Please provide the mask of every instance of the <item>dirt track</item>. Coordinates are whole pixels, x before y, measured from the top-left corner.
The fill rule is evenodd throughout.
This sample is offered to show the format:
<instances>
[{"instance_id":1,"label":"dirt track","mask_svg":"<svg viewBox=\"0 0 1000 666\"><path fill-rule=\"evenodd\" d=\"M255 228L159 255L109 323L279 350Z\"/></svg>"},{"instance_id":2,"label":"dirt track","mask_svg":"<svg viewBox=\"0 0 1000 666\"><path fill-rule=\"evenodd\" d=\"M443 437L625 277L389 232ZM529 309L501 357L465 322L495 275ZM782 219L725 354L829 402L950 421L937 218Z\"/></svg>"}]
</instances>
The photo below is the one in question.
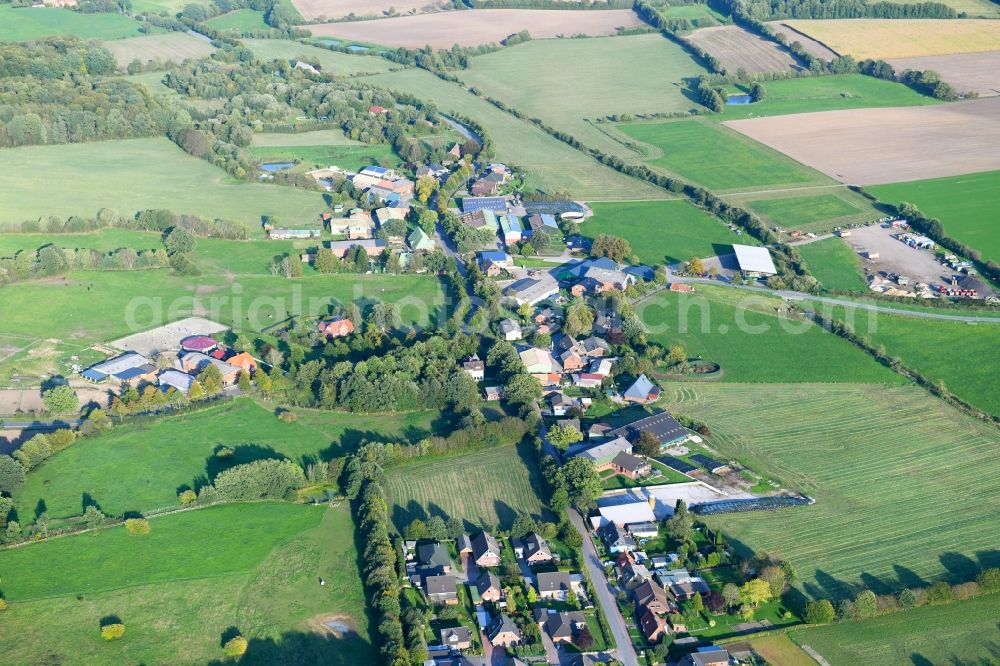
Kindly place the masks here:
<instances>
[{"instance_id":1,"label":"dirt track","mask_svg":"<svg viewBox=\"0 0 1000 666\"><path fill-rule=\"evenodd\" d=\"M437 48L448 48L455 44L472 46L499 41L522 30L528 30L533 38L550 38L562 35L568 37L579 34L594 36L615 35L617 27L634 27L643 25L632 10L601 10L579 11L502 9L486 9L482 10L454 11L386 19L306 26L314 36L339 38L396 47L419 48L428 45Z\"/></svg>"},{"instance_id":2,"label":"dirt track","mask_svg":"<svg viewBox=\"0 0 1000 666\"><path fill-rule=\"evenodd\" d=\"M734 73L741 68L751 73L782 72L798 68L792 56L778 48L775 44L736 26L717 26L697 30L687 36L689 40L703 49L720 61L727 70Z\"/></svg>"},{"instance_id":3,"label":"dirt track","mask_svg":"<svg viewBox=\"0 0 1000 666\"><path fill-rule=\"evenodd\" d=\"M730 127L844 183L865 185L910 181L1000 169L1000 97L921 107L865 109L798 114L725 122Z\"/></svg>"},{"instance_id":4,"label":"dirt track","mask_svg":"<svg viewBox=\"0 0 1000 666\"><path fill-rule=\"evenodd\" d=\"M1000 50L990 52L933 56L928 56L894 59L888 61L899 75L906 69L921 70L929 69L939 73L943 79L961 93L973 92L982 97L1000 95Z\"/></svg>"}]
</instances>

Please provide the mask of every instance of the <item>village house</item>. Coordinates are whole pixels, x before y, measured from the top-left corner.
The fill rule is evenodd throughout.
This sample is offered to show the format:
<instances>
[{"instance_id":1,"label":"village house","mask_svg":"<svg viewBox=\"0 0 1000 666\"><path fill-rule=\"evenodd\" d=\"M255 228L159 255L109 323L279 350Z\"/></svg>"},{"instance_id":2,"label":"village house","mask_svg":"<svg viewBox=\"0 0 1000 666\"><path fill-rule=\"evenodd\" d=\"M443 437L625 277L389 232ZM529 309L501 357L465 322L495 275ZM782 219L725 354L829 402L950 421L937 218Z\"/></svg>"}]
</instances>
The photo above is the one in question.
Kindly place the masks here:
<instances>
[{"instance_id":1,"label":"village house","mask_svg":"<svg viewBox=\"0 0 1000 666\"><path fill-rule=\"evenodd\" d=\"M503 592L500 579L496 575L489 571L482 571L475 583L476 589L479 595L482 600L494 603L498 602L503 596Z\"/></svg>"},{"instance_id":2,"label":"village house","mask_svg":"<svg viewBox=\"0 0 1000 666\"><path fill-rule=\"evenodd\" d=\"M614 437L624 437L634 444L642 432L647 432L653 435L661 444L661 448L668 448L673 445L687 440L692 433L682 426L667 411L662 411L610 431L609 436Z\"/></svg>"},{"instance_id":3,"label":"village house","mask_svg":"<svg viewBox=\"0 0 1000 666\"><path fill-rule=\"evenodd\" d=\"M496 215L492 210L486 209L481 209L460 215L460 220L464 225L475 228L483 228L496 229L498 224Z\"/></svg>"},{"instance_id":4,"label":"village house","mask_svg":"<svg viewBox=\"0 0 1000 666\"><path fill-rule=\"evenodd\" d=\"M379 239L366 239L364 240L353 240L331 241L326 242L326 247L331 250L334 256L343 259L350 250L356 246L363 248L371 260L377 258L384 252L387 247L386 241Z\"/></svg>"},{"instance_id":5,"label":"village house","mask_svg":"<svg viewBox=\"0 0 1000 666\"><path fill-rule=\"evenodd\" d=\"M240 368L244 371L253 374L257 369L257 363L253 356L247 352L241 352L231 357L224 359L229 364Z\"/></svg>"},{"instance_id":6,"label":"village house","mask_svg":"<svg viewBox=\"0 0 1000 666\"><path fill-rule=\"evenodd\" d=\"M623 290L636 282L635 277L619 269L617 264L609 259L602 258L584 262L579 281L571 287L571 293L576 296L604 293L613 290Z\"/></svg>"},{"instance_id":7,"label":"village house","mask_svg":"<svg viewBox=\"0 0 1000 666\"><path fill-rule=\"evenodd\" d=\"M555 359L550 351L546 349L535 347L530 347L519 352L519 356L525 367L526 372L539 379L545 385L549 384L550 374L560 375L562 372L562 367Z\"/></svg>"},{"instance_id":8,"label":"village house","mask_svg":"<svg viewBox=\"0 0 1000 666\"><path fill-rule=\"evenodd\" d=\"M379 227L384 227L389 221L394 220L405 221L408 211L408 207L383 207L374 211L374 216Z\"/></svg>"},{"instance_id":9,"label":"village house","mask_svg":"<svg viewBox=\"0 0 1000 666\"><path fill-rule=\"evenodd\" d=\"M499 327L500 332L504 340L509 341L516 341L523 338L523 331L520 324L516 321L512 319L505 319L500 322Z\"/></svg>"},{"instance_id":10,"label":"village house","mask_svg":"<svg viewBox=\"0 0 1000 666\"><path fill-rule=\"evenodd\" d=\"M375 230L375 224L370 213L358 208L350 210L344 233L347 239L351 240L368 239L372 238Z\"/></svg>"},{"instance_id":11,"label":"village house","mask_svg":"<svg viewBox=\"0 0 1000 666\"><path fill-rule=\"evenodd\" d=\"M668 624L665 619L657 615L647 608L640 618L640 627L648 643L655 644L659 642L661 638L669 633Z\"/></svg>"},{"instance_id":12,"label":"village house","mask_svg":"<svg viewBox=\"0 0 1000 666\"><path fill-rule=\"evenodd\" d=\"M650 579L635 587L633 593L637 606L642 607L651 612L658 615L666 615L671 609L666 593L662 587L654 581Z\"/></svg>"},{"instance_id":13,"label":"village house","mask_svg":"<svg viewBox=\"0 0 1000 666\"><path fill-rule=\"evenodd\" d=\"M327 320L321 320L318 324L319 332L329 338L336 338L348 336L354 332L355 328L352 321L343 317L338 316Z\"/></svg>"},{"instance_id":14,"label":"village house","mask_svg":"<svg viewBox=\"0 0 1000 666\"><path fill-rule=\"evenodd\" d=\"M174 369L169 369L161 372L157 379L158 384L164 391L173 388L181 393L186 395L190 389L194 379L191 375Z\"/></svg>"},{"instance_id":15,"label":"village house","mask_svg":"<svg viewBox=\"0 0 1000 666\"><path fill-rule=\"evenodd\" d=\"M418 227L411 232L407 238L407 242L412 250L429 252L434 250L436 246L436 241L426 233L423 229Z\"/></svg>"},{"instance_id":16,"label":"village house","mask_svg":"<svg viewBox=\"0 0 1000 666\"><path fill-rule=\"evenodd\" d=\"M503 241L505 245L509 246L520 241L523 236L523 228L518 217L511 214L505 214L497 217L498 227L498 235Z\"/></svg>"},{"instance_id":17,"label":"village house","mask_svg":"<svg viewBox=\"0 0 1000 666\"><path fill-rule=\"evenodd\" d=\"M564 416L571 410L575 408L582 408L580 401L576 398L566 395L560 391L556 391L549 394L546 398L549 406L549 410L552 416Z\"/></svg>"},{"instance_id":18,"label":"village house","mask_svg":"<svg viewBox=\"0 0 1000 666\"><path fill-rule=\"evenodd\" d=\"M92 366L81 373L82 377L93 382L102 382L109 381L123 385L136 386L143 382L153 382L156 378L157 368L144 356L135 352L127 352L119 356Z\"/></svg>"},{"instance_id":19,"label":"village house","mask_svg":"<svg viewBox=\"0 0 1000 666\"><path fill-rule=\"evenodd\" d=\"M484 398L487 402L494 401L499 401L503 399L503 391L501 386L488 386L484 388Z\"/></svg>"},{"instance_id":20,"label":"village house","mask_svg":"<svg viewBox=\"0 0 1000 666\"><path fill-rule=\"evenodd\" d=\"M595 317L593 328L595 333L602 336L607 336L610 340L616 344L620 344L624 340L622 318L618 315L608 315L600 313Z\"/></svg>"},{"instance_id":21,"label":"village house","mask_svg":"<svg viewBox=\"0 0 1000 666\"><path fill-rule=\"evenodd\" d=\"M471 187L470 192L473 196L480 197L491 197L499 194L502 186L502 177L498 175L489 174L480 178L475 181Z\"/></svg>"},{"instance_id":22,"label":"village house","mask_svg":"<svg viewBox=\"0 0 1000 666\"><path fill-rule=\"evenodd\" d=\"M582 351L583 355L590 359L596 359L603 358L610 350L610 344L602 338L595 336L590 336L579 343L578 346Z\"/></svg>"},{"instance_id":23,"label":"village house","mask_svg":"<svg viewBox=\"0 0 1000 666\"><path fill-rule=\"evenodd\" d=\"M528 225L533 235L541 233L549 235L558 235L561 233L554 216L550 214L533 214L528 219Z\"/></svg>"},{"instance_id":24,"label":"village house","mask_svg":"<svg viewBox=\"0 0 1000 666\"><path fill-rule=\"evenodd\" d=\"M485 274L491 277L495 277L500 275L507 270L513 268L514 264L510 255L501 251L484 251L479 253L478 258L478 263Z\"/></svg>"},{"instance_id":25,"label":"village house","mask_svg":"<svg viewBox=\"0 0 1000 666\"><path fill-rule=\"evenodd\" d=\"M514 282L504 290L505 296L519 306L525 304L533 306L547 299L559 295L559 283L549 272L541 272L535 276L523 278Z\"/></svg>"},{"instance_id":26,"label":"village house","mask_svg":"<svg viewBox=\"0 0 1000 666\"><path fill-rule=\"evenodd\" d=\"M485 363L476 354L463 361L463 368L468 375L475 381L482 381L485 377Z\"/></svg>"},{"instance_id":27,"label":"village house","mask_svg":"<svg viewBox=\"0 0 1000 666\"><path fill-rule=\"evenodd\" d=\"M597 471L600 472L613 469L613 462L620 453L631 454L633 449L632 443L624 437L616 436L611 440L583 450L576 453L573 457L579 457L592 461Z\"/></svg>"},{"instance_id":28,"label":"village house","mask_svg":"<svg viewBox=\"0 0 1000 666\"><path fill-rule=\"evenodd\" d=\"M541 628L551 639L553 643L572 643L575 634L586 626L586 619L583 613L579 611L564 612L543 608L536 608L534 612L535 618Z\"/></svg>"},{"instance_id":29,"label":"village house","mask_svg":"<svg viewBox=\"0 0 1000 666\"><path fill-rule=\"evenodd\" d=\"M424 577L424 590L429 602L433 604L442 605L454 605L458 604L457 582L456 578L451 575L433 575Z\"/></svg>"},{"instance_id":30,"label":"village house","mask_svg":"<svg viewBox=\"0 0 1000 666\"><path fill-rule=\"evenodd\" d=\"M466 650L472 648L472 639L470 630L466 627L462 626L441 629L439 634L442 646L443 644L452 650Z\"/></svg>"},{"instance_id":31,"label":"village house","mask_svg":"<svg viewBox=\"0 0 1000 666\"><path fill-rule=\"evenodd\" d=\"M602 423L594 423L587 429L587 439L593 441L601 441L605 440L608 432L612 429L610 425Z\"/></svg>"},{"instance_id":32,"label":"village house","mask_svg":"<svg viewBox=\"0 0 1000 666\"><path fill-rule=\"evenodd\" d=\"M521 631L516 624L510 617L503 613L494 618L488 627L486 633L491 644L495 647L510 647L519 644L522 639Z\"/></svg>"},{"instance_id":33,"label":"village house","mask_svg":"<svg viewBox=\"0 0 1000 666\"><path fill-rule=\"evenodd\" d=\"M671 596L678 601L685 601L690 599L696 594L707 594L711 591L710 587L703 578L691 575L686 569L675 569L662 572L658 572L657 576L664 588L669 591Z\"/></svg>"},{"instance_id":34,"label":"village house","mask_svg":"<svg viewBox=\"0 0 1000 666\"><path fill-rule=\"evenodd\" d=\"M614 554L635 550L637 545L633 537L621 526L613 522L609 522L599 529L598 533L602 540L608 552Z\"/></svg>"},{"instance_id":35,"label":"village house","mask_svg":"<svg viewBox=\"0 0 1000 666\"><path fill-rule=\"evenodd\" d=\"M622 475L630 479L634 479L646 476L651 473L651 466L646 460L638 456L622 451L616 455L610 464L611 468L618 474Z\"/></svg>"},{"instance_id":36,"label":"village house","mask_svg":"<svg viewBox=\"0 0 1000 666\"><path fill-rule=\"evenodd\" d=\"M416 557L419 565L427 570L432 570L437 573L446 574L451 572L454 566L446 545L442 543L426 541L418 544L416 550Z\"/></svg>"},{"instance_id":37,"label":"village house","mask_svg":"<svg viewBox=\"0 0 1000 666\"><path fill-rule=\"evenodd\" d=\"M189 352L182 357L181 361L183 370L188 373L193 375L197 375L209 365L214 365L219 369L224 386L231 386L236 384L242 371L241 368L199 352Z\"/></svg>"},{"instance_id":38,"label":"village house","mask_svg":"<svg viewBox=\"0 0 1000 666\"><path fill-rule=\"evenodd\" d=\"M535 565L550 562L553 558L550 547L546 540L536 533L532 533L521 540L520 553L516 553L518 557L524 560L530 565Z\"/></svg>"},{"instance_id":39,"label":"village house","mask_svg":"<svg viewBox=\"0 0 1000 666\"><path fill-rule=\"evenodd\" d=\"M490 197L466 197L461 199L461 211L463 214L483 210L489 210L495 213L503 213L507 212L507 198L499 196L494 196Z\"/></svg>"},{"instance_id":40,"label":"village house","mask_svg":"<svg viewBox=\"0 0 1000 666\"><path fill-rule=\"evenodd\" d=\"M468 534L461 534L456 541L456 549L460 557L462 556L471 554L473 550L471 539Z\"/></svg>"},{"instance_id":41,"label":"village house","mask_svg":"<svg viewBox=\"0 0 1000 666\"><path fill-rule=\"evenodd\" d=\"M654 402L660 398L661 391L659 387L647 378L645 374L641 374L636 380L623 394L623 399L627 402L639 404L645 404L650 402Z\"/></svg>"},{"instance_id":42,"label":"village house","mask_svg":"<svg viewBox=\"0 0 1000 666\"><path fill-rule=\"evenodd\" d=\"M620 571L621 584L625 589L630 591L635 589L648 581L652 580L653 576L643 564L637 563L626 557L624 565L622 565ZM627 554L627 551L621 555Z\"/></svg>"},{"instance_id":43,"label":"village house","mask_svg":"<svg viewBox=\"0 0 1000 666\"><path fill-rule=\"evenodd\" d=\"M679 666L729 666L731 657L728 651L722 646L711 646L698 647L696 651L687 655L679 662Z\"/></svg>"},{"instance_id":44,"label":"village house","mask_svg":"<svg viewBox=\"0 0 1000 666\"><path fill-rule=\"evenodd\" d=\"M473 559L477 566L484 567L494 567L499 566L501 561L500 546L497 540L491 535L485 532L479 532L472 540L473 554Z\"/></svg>"},{"instance_id":45,"label":"village house","mask_svg":"<svg viewBox=\"0 0 1000 666\"><path fill-rule=\"evenodd\" d=\"M581 370L585 364L584 358L575 347L563 352L560 356L560 360L564 370L564 372L572 372Z\"/></svg>"},{"instance_id":46,"label":"village house","mask_svg":"<svg viewBox=\"0 0 1000 666\"><path fill-rule=\"evenodd\" d=\"M579 373L571 375L573 385L582 388L599 388L603 385L604 376L602 375L590 373Z\"/></svg>"},{"instance_id":47,"label":"village house","mask_svg":"<svg viewBox=\"0 0 1000 666\"><path fill-rule=\"evenodd\" d=\"M657 537L659 533L657 523L651 521L647 522L631 523L627 525L627 529L632 536L638 539L647 538L653 538Z\"/></svg>"},{"instance_id":48,"label":"village house","mask_svg":"<svg viewBox=\"0 0 1000 666\"><path fill-rule=\"evenodd\" d=\"M541 599L560 601L566 601L568 594L571 589L571 582L569 574L565 572L540 572L535 577L535 582L538 594Z\"/></svg>"}]
</instances>

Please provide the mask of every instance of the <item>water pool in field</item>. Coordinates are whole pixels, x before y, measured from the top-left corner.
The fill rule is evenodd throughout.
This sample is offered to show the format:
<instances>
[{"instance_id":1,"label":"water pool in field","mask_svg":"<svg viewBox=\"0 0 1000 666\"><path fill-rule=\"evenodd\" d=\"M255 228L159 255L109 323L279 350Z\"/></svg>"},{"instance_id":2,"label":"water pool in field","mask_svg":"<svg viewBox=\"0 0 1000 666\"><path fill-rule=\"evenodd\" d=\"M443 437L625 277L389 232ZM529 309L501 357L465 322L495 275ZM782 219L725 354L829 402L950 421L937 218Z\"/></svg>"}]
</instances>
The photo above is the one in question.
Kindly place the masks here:
<instances>
[{"instance_id":1,"label":"water pool in field","mask_svg":"<svg viewBox=\"0 0 1000 666\"><path fill-rule=\"evenodd\" d=\"M261 170L272 173L291 168L295 166L295 162L277 162L273 163L269 163L261 164Z\"/></svg>"},{"instance_id":2,"label":"water pool in field","mask_svg":"<svg viewBox=\"0 0 1000 666\"><path fill-rule=\"evenodd\" d=\"M744 94L738 94L736 95L729 95L726 100L726 105L750 105L753 101L750 95Z\"/></svg>"}]
</instances>

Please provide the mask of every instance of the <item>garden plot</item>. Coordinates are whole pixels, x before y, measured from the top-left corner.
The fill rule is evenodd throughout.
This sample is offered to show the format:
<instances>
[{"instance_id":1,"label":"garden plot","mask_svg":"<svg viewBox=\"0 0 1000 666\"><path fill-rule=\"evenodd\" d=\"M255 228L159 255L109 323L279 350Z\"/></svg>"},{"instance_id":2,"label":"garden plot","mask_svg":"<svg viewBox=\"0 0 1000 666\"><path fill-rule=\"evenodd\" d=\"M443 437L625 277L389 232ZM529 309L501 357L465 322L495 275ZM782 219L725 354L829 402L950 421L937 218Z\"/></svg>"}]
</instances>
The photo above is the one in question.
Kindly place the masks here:
<instances>
[{"instance_id":1,"label":"garden plot","mask_svg":"<svg viewBox=\"0 0 1000 666\"><path fill-rule=\"evenodd\" d=\"M534 39L584 34L590 36L616 35L618 28L631 28L645 26L632 10L575 11L503 9L485 9L480 10L438 13L368 21L311 25L310 30L314 37L333 37L394 47L421 48L428 45L435 48L449 48L453 45L472 46L499 41L522 30L529 30Z\"/></svg>"},{"instance_id":2,"label":"garden plot","mask_svg":"<svg viewBox=\"0 0 1000 666\"><path fill-rule=\"evenodd\" d=\"M940 74L941 78L962 94L973 93L981 97L1000 95L1000 50L988 52L914 57L888 60L898 74L908 69L915 70L932 70Z\"/></svg>"},{"instance_id":3,"label":"garden plot","mask_svg":"<svg viewBox=\"0 0 1000 666\"><path fill-rule=\"evenodd\" d=\"M864 109L799 114L790 116L728 121L726 125L844 183L865 185L909 181L1000 169L1000 97L923 107Z\"/></svg>"},{"instance_id":4,"label":"garden plot","mask_svg":"<svg viewBox=\"0 0 1000 666\"><path fill-rule=\"evenodd\" d=\"M742 69L750 73L783 72L795 69L801 69L790 54L780 48L775 44L734 25L701 28L688 35L688 40L706 51L720 61L727 70L733 72Z\"/></svg>"}]
</instances>

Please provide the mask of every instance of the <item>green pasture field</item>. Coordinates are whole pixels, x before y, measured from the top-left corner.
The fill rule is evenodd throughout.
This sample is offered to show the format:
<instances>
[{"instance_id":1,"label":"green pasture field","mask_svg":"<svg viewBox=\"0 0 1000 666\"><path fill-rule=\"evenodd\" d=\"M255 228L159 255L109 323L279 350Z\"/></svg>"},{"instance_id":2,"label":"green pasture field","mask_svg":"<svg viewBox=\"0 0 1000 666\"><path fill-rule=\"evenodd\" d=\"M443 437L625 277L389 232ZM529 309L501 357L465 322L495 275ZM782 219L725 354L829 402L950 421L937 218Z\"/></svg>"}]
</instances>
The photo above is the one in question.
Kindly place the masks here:
<instances>
[{"instance_id":1,"label":"green pasture field","mask_svg":"<svg viewBox=\"0 0 1000 666\"><path fill-rule=\"evenodd\" d=\"M868 289L862 275L860 259L856 252L837 236L795 247L807 264L810 271L827 290L868 293Z\"/></svg>"},{"instance_id":2,"label":"green pasture field","mask_svg":"<svg viewBox=\"0 0 1000 666\"><path fill-rule=\"evenodd\" d=\"M534 462L534 451L528 451L522 446L508 445L454 456L430 458L392 468L387 472L385 486L390 505L390 516L398 530L402 530L414 519L437 515L447 518L456 517L465 521L469 529L498 525L502 528L509 528L518 513L527 513L538 518L548 515L538 494L544 485Z\"/></svg>"},{"instance_id":3,"label":"green pasture field","mask_svg":"<svg viewBox=\"0 0 1000 666\"><path fill-rule=\"evenodd\" d=\"M401 161L389 144L376 144L375 145L299 146L250 147L250 153L263 162L298 160L312 168L326 167L333 165L349 170L357 170L375 164L389 163L397 166Z\"/></svg>"},{"instance_id":4,"label":"green pasture field","mask_svg":"<svg viewBox=\"0 0 1000 666\"><path fill-rule=\"evenodd\" d=\"M812 647L832 664L968 664L989 664L995 662L997 647L1000 643L1000 627L996 624L1000 612L1000 594L991 594L945 605L927 606L859 622L850 622L793 631L790 635L795 642Z\"/></svg>"},{"instance_id":5,"label":"green pasture field","mask_svg":"<svg viewBox=\"0 0 1000 666\"><path fill-rule=\"evenodd\" d=\"M312 275L294 279L265 276L243 276L232 282L223 276L182 277L164 269L138 272L76 272L50 280L17 283L0 290L0 334L15 333L38 338L57 337L65 341L95 342L111 340L130 333L158 326L194 313L196 304L203 315L241 330L256 332L283 321L292 314L319 316L327 313L331 305L355 302L365 308L377 301L393 302L408 301L400 310L400 321L407 326L424 321L424 303L432 319L443 301L440 283L432 276L356 275L352 274Z\"/></svg>"},{"instance_id":6,"label":"green pasture field","mask_svg":"<svg viewBox=\"0 0 1000 666\"><path fill-rule=\"evenodd\" d=\"M695 256L706 257L732 253L730 245L734 242L757 245L753 238L736 235L719 219L683 200L612 202L591 203L594 214L579 226L580 235L593 238L600 234L608 234L623 237L630 242L633 253L638 256L640 262L649 265L672 264L688 260Z\"/></svg>"},{"instance_id":7,"label":"green pasture field","mask_svg":"<svg viewBox=\"0 0 1000 666\"><path fill-rule=\"evenodd\" d=\"M254 135L252 143L253 148L276 147L353 146L370 146L370 144L365 144L347 137L340 129L328 129L291 133L258 133Z\"/></svg>"},{"instance_id":8,"label":"green pasture field","mask_svg":"<svg viewBox=\"0 0 1000 666\"><path fill-rule=\"evenodd\" d=\"M750 644L755 652L765 658L769 664L779 664L783 666L816 666L817 662L792 641L787 634L774 634L751 640Z\"/></svg>"},{"instance_id":9,"label":"green pasture field","mask_svg":"<svg viewBox=\"0 0 1000 666\"><path fill-rule=\"evenodd\" d=\"M584 120L625 113L682 112L701 106L685 97L683 80L707 72L679 46L656 33L630 36L584 39L536 40L473 58L469 69L457 73L468 86L478 88L491 97L574 136L587 146L624 157L635 157L633 152Z\"/></svg>"},{"instance_id":10,"label":"green pasture field","mask_svg":"<svg viewBox=\"0 0 1000 666\"><path fill-rule=\"evenodd\" d=\"M707 27L718 24L725 24L729 23L729 19L724 15L711 8L706 4L696 3L696 4L669 6L662 13L669 18L686 18L695 23L699 27Z\"/></svg>"},{"instance_id":11,"label":"green pasture field","mask_svg":"<svg viewBox=\"0 0 1000 666\"><path fill-rule=\"evenodd\" d=\"M766 100L751 105L729 106L720 114L712 114L711 119L720 121L808 112L849 109L926 105L940 103L938 100L922 95L899 83L874 78L858 74L818 77L807 77L765 82Z\"/></svg>"},{"instance_id":12,"label":"green pasture field","mask_svg":"<svg viewBox=\"0 0 1000 666\"><path fill-rule=\"evenodd\" d=\"M323 73L352 76L363 74L376 74L400 68L395 64L378 56L356 55L331 51L292 40L274 39L247 39L242 41L260 59L294 60L299 59L312 63L317 63L321 66Z\"/></svg>"},{"instance_id":13,"label":"green pasture field","mask_svg":"<svg viewBox=\"0 0 1000 666\"><path fill-rule=\"evenodd\" d=\"M868 202L845 187L827 190L820 194L806 194L763 199L758 199L756 194L752 195L755 199L745 202L748 206L774 223L784 229L794 229L805 232L827 232L835 226L876 219L883 215Z\"/></svg>"},{"instance_id":14,"label":"green pasture field","mask_svg":"<svg viewBox=\"0 0 1000 666\"><path fill-rule=\"evenodd\" d=\"M239 9L213 18L205 22L206 25L218 30L231 30L240 33L258 30L267 30L271 27L265 23L263 12L257 11L250 9Z\"/></svg>"},{"instance_id":15,"label":"green pasture field","mask_svg":"<svg viewBox=\"0 0 1000 666\"><path fill-rule=\"evenodd\" d=\"M60 8L50 7L38 8L34 7L14 8L9 5L0 5L0 41L9 42L34 40L50 36L75 36L84 39L106 40L140 36L140 23L122 14L110 13L97 13L87 14Z\"/></svg>"},{"instance_id":16,"label":"green pasture field","mask_svg":"<svg viewBox=\"0 0 1000 666\"><path fill-rule=\"evenodd\" d=\"M805 321L788 319L783 312L787 309L783 300L733 289L697 285L695 294L660 292L637 307L637 312L649 331L648 338L668 348L679 343L683 345L689 357L700 357L720 364L723 372L722 382L855 382L901 384L902 378L847 342Z\"/></svg>"},{"instance_id":17,"label":"green pasture field","mask_svg":"<svg viewBox=\"0 0 1000 666\"><path fill-rule=\"evenodd\" d=\"M654 150L646 162L714 190L754 189L828 182L825 177L765 146L728 129L711 123L695 120L685 120L654 123L617 124L615 128L635 140L649 145Z\"/></svg>"},{"instance_id":18,"label":"green pasture field","mask_svg":"<svg viewBox=\"0 0 1000 666\"><path fill-rule=\"evenodd\" d=\"M672 198L665 190L621 174L600 164L578 151L548 135L541 130L502 111L454 84L440 79L428 72L416 68L366 78L372 85L409 94L434 102L441 111L455 113L472 118L484 126L492 138L497 158L523 168L528 174L528 185L549 192L565 191L578 198L588 200L623 200Z\"/></svg>"},{"instance_id":19,"label":"green pasture field","mask_svg":"<svg viewBox=\"0 0 1000 666\"><path fill-rule=\"evenodd\" d=\"M970 324L956 321L922 319L879 313L875 318L864 312L841 306L824 306L821 311L842 321L846 320L859 335L866 336L876 345L883 345L890 355L900 358L904 364L934 381L942 381L948 390L967 402L995 416L1000 415L1000 376L988 361L996 358L996 352L1000 347L1000 325L989 323Z\"/></svg>"},{"instance_id":20,"label":"green pasture field","mask_svg":"<svg viewBox=\"0 0 1000 666\"><path fill-rule=\"evenodd\" d=\"M980 17L989 18L995 18L1000 17L1000 7L995 3L988 0L941 0L942 3L960 13L964 12L967 13L969 18L976 18ZM923 0L900 0L900 4L917 4Z\"/></svg>"},{"instance_id":21,"label":"green pasture field","mask_svg":"<svg viewBox=\"0 0 1000 666\"><path fill-rule=\"evenodd\" d=\"M294 227L319 227L319 214L326 208L321 194L276 185L240 182L232 179L221 169L185 153L165 137L90 143L12 148L0 151L0 169L6 173L6 187L0 189L0 225L51 215L63 216L78 215L92 216L105 207L117 209L125 215L146 208L166 208L176 212L240 221L255 229L259 227L262 215L276 215L283 224Z\"/></svg>"},{"instance_id":22,"label":"green pasture field","mask_svg":"<svg viewBox=\"0 0 1000 666\"><path fill-rule=\"evenodd\" d=\"M243 663L321 663L343 666L374 661L357 561L353 524L346 503L334 508L311 507L274 503L219 506L152 519L150 535L130 538L122 526L40 543L0 553L5 594L10 604L0 634L0 647L10 664L72 663L76 664L141 663L205 664L223 662L222 641L235 628L250 641ZM316 631L320 616L335 616L356 631L340 639ZM107 643L98 635L101 620L114 615L127 627L123 639ZM39 557L53 570L44 576L37 575Z\"/></svg>"},{"instance_id":23,"label":"green pasture field","mask_svg":"<svg viewBox=\"0 0 1000 666\"><path fill-rule=\"evenodd\" d=\"M155 61L180 63L188 59L200 59L209 56L215 49L210 43L187 34L178 32L108 41L102 45L113 53L119 66L125 68L135 59L143 63Z\"/></svg>"},{"instance_id":24,"label":"green pasture field","mask_svg":"<svg viewBox=\"0 0 1000 666\"><path fill-rule=\"evenodd\" d=\"M41 502L54 520L83 514L83 497L90 497L109 515L122 515L129 511L143 512L177 505L178 489L208 482L219 472L231 466L266 457L287 457L303 466L347 454L363 441L416 441L434 433L431 423L436 412L380 415L378 419L345 413L303 411L303 421L289 424L279 421L271 410L248 399L228 402L194 413L171 416L137 424L127 424L97 438L80 440L31 472L15 499L18 513L26 519L33 516ZM213 456L217 447L224 445L234 450L234 456L224 461Z\"/></svg>"},{"instance_id":25,"label":"green pasture field","mask_svg":"<svg viewBox=\"0 0 1000 666\"><path fill-rule=\"evenodd\" d=\"M708 519L711 526L721 528L732 543L791 562L798 571L799 586L806 595L839 598L863 585L883 594L919 579L929 582L944 576L956 580L973 579L980 565L996 566L1000 527L995 518L1000 508L1000 460L996 455L996 428L961 413L916 386L893 387L857 384L740 385L699 383L666 385L664 407L710 424L712 442L724 459L735 458L755 470L817 500L812 506L769 512L723 515Z\"/></svg>"},{"instance_id":26,"label":"green pasture field","mask_svg":"<svg viewBox=\"0 0 1000 666\"><path fill-rule=\"evenodd\" d=\"M975 174L886 185L871 186L867 189L885 203L896 205L904 201L916 205L926 216L939 218L949 235L980 251L986 260L1000 261L1000 236L995 209L997 195L1000 190L1000 170Z\"/></svg>"}]
</instances>

